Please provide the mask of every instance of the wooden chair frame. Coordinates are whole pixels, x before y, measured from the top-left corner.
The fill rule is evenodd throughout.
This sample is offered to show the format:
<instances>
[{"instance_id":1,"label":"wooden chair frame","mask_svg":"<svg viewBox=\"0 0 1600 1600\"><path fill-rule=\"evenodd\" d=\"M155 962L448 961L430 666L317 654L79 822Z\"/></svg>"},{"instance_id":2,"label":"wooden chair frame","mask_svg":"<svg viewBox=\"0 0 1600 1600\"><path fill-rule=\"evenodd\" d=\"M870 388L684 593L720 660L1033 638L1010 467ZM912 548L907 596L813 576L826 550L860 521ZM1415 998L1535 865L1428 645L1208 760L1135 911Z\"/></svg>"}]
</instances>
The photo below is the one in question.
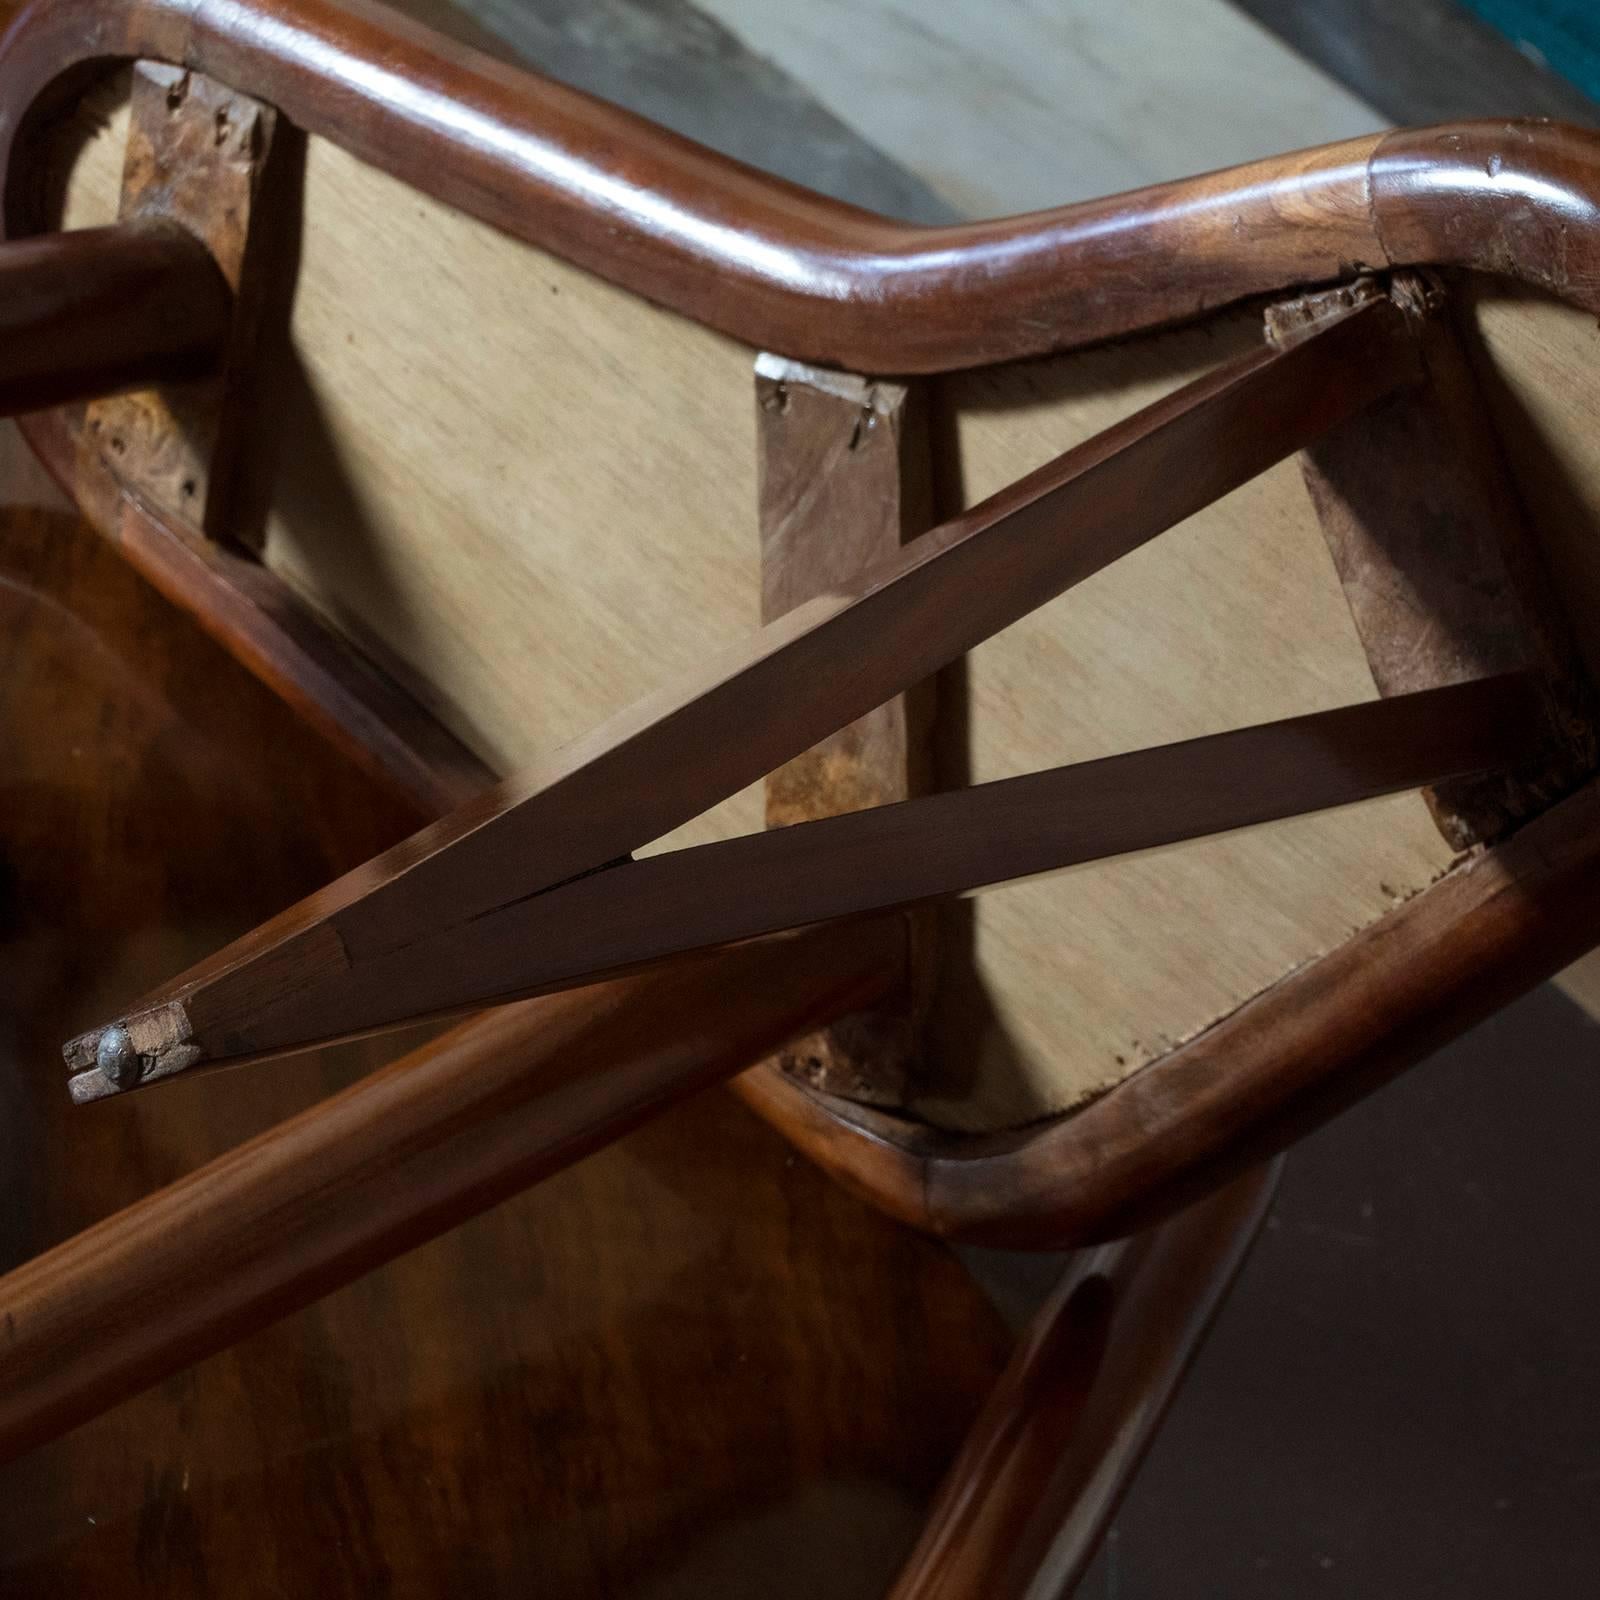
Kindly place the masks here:
<instances>
[{"instance_id":1,"label":"wooden chair frame","mask_svg":"<svg viewBox=\"0 0 1600 1600\"><path fill-rule=\"evenodd\" d=\"M1385 134L1028 217L939 229L893 223L771 179L604 104L444 41L362 1L40 0L0 47L0 283L33 292L6 303L0 402L92 520L150 579L373 775L437 824L68 1049L79 1099L428 1015L570 990L502 1009L12 1275L0 1290L23 1309L1 1435L13 1448L37 1440L561 1166L697 1086L736 1072L795 1032L904 985L904 932L878 913L1068 863L1537 759L1550 740L1550 688L1539 659L1348 709L634 862L631 851L919 680L1036 605L1419 376L1417 318L1381 284L1320 304L1269 346L1099 436L864 574L856 593L781 617L717 669L630 712L539 772L487 793L482 765L243 550L126 486L58 405L228 365L248 309L238 274L219 274L217 245L161 223L49 236L37 155L52 118L95 72L135 59L205 76L444 202L749 345L858 373L925 374L1022 359L1155 329L1243 301L1423 267L1496 274L1600 314L1600 137L1546 124L1478 124ZM1586 772L1434 886L1078 1111L1013 1134L957 1139L804 1087L769 1067L735 1080L748 1102L840 1180L909 1224L955 1239L1046 1249L1114 1237L1161 1217L1267 1154L1600 941L1600 790ZM164 1219L204 1189L223 1271L198 1282L194 1249L171 1247ZM81 1329L108 1326L155 1282L182 1293L183 1315L89 1347ZM729 888L687 920L677 912L709 862ZM365 1208L353 1232L327 1205L358 1192ZM1142 797L1181 776L1189 794L1165 809ZM453 1152L419 1191L414 1155ZM1241 1237L1237 1208L1215 1236Z\"/></svg>"}]
</instances>

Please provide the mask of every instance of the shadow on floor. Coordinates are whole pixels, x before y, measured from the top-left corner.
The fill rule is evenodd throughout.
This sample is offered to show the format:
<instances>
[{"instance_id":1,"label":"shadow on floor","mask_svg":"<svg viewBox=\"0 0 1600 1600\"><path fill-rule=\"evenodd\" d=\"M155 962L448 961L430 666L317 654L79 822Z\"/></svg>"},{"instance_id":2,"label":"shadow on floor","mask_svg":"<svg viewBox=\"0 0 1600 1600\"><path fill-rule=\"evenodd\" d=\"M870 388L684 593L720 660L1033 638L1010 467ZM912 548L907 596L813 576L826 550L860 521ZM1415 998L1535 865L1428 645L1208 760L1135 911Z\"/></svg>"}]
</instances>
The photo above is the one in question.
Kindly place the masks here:
<instances>
[{"instance_id":1,"label":"shadow on floor","mask_svg":"<svg viewBox=\"0 0 1600 1600\"><path fill-rule=\"evenodd\" d=\"M1592 1134L1600 1122L1600 1026L1553 988L1543 987L1295 1149L1269 1223L1118 1517L1114 1532L1077 1594L1099 1600L1183 1595L1464 1597L1524 1592L1549 1600L1593 1596L1600 1559L1600 1277L1592 1244L1600 1228Z\"/></svg>"}]
</instances>

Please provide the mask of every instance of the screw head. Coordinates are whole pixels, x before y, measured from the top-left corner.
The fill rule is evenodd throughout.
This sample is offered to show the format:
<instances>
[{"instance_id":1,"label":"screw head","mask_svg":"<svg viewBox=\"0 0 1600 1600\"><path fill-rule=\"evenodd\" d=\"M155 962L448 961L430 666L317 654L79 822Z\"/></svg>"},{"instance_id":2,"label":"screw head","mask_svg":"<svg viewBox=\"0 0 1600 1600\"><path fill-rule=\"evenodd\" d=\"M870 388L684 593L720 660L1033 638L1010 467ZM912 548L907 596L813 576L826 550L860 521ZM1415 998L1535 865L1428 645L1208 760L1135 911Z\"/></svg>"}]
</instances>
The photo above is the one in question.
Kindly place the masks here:
<instances>
[{"instance_id":1,"label":"screw head","mask_svg":"<svg viewBox=\"0 0 1600 1600\"><path fill-rule=\"evenodd\" d=\"M127 1029L121 1026L113 1026L104 1030L96 1044L96 1066L117 1089L126 1089L137 1083L142 1075L143 1063Z\"/></svg>"}]
</instances>

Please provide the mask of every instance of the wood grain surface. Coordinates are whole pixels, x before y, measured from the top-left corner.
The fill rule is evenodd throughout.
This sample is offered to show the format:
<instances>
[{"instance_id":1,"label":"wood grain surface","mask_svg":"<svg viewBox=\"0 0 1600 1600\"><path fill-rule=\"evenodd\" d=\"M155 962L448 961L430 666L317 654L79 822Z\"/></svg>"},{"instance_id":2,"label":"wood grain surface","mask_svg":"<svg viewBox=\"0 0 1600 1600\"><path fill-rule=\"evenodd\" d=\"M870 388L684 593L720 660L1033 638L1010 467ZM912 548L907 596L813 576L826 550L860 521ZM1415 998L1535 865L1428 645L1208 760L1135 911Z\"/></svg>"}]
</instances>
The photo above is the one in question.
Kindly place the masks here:
<instances>
[{"instance_id":1,"label":"wood grain surface","mask_svg":"<svg viewBox=\"0 0 1600 1600\"><path fill-rule=\"evenodd\" d=\"M733 346L416 197L315 139L307 155L307 216L295 320L300 375L279 407L283 462L267 560L502 772L538 759L747 631L759 617L754 425L748 359ZM918 1111L945 1125L978 1129L1036 1118L1100 1088L1386 909L1391 891L1427 882L1450 858L1418 801L1378 802L1380 821L1342 816L1077 875L1070 889L1030 885L990 897L966 923L947 973L941 1047ZM1122 565L976 651L953 682L941 739L941 782L994 778L1371 697L1372 681L1297 471L1285 465L1189 520L1154 553ZM970 505L1260 338L1247 317L1200 334L956 380L939 399L936 433L945 514ZM115 212L121 131L114 119L81 168L70 213L77 221ZM372 751L440 811L471 793L392 739ZM760 828L762 797L753 789L662 841L663 849ZM401 228L427 297L394 280L361 242ZM612 443L630 441L631 475L620 474ZM189 586L190 602L215 615L213 592ZM409 395L441 397L425 415Z\"/></svg>"},{"instance_id":2,"label":"wood grain surface","mask_svg":"<svg viewBox=\"0 0 1600 1600\"><path fill-rule=\"evenodd\" d=\"M942 1484L926 1526L887 1600L1034 1600L1072 1594L1097 1549L1122 1496L1269 1210L1282 1160L1251 1172L1163 1225L1121 1243L1081 1252L1069 1260L1061 1281L1031 1321Z\"/></svg>"},{"instance_id":3,"label":"wood grain surface","mask_svg":"<svg viewBox=\"0 0 1600 1600\"><path fill-rule=\"evenodd\" d=\"M1325 435L1300 455L1306 481L1380 693L1388 695L1530 667L1543 675L1545 735L1529 758L1514 767L1445 782L1428 790L1429 805L1444 835L1459 851L1499 837L1577 787L1596 767L1593 696L1576 655L1572 627L1552 588L1480 385L1475 380L1445 292L1437 282L1401 274L1390 291L1414 309L1425 379ZM1345 304L1350 291L1327 291L1270 309L1267 320L1275 338L1288 339Z\"/></svg>"},{"instance_id":4,"label":"wood grain surface","mask_svg":"<svg viewBox=\"0 0 1600 1600\"><path fill-rule=\"evenodd\" d=\"M596 870L387 949L352 951L337 920L275 949L256 931L182 975L174 988L71 1040L64 1049L72 1097L79 1103L162 1084L181 1073L252 1061L401 1025L581 986L788 931L837 924L835 939L848 946L854 921L1033 876L1533 762L1547 742L1547 701L1537 677L1524 672L1467 682L829 818ZM906 948L899 939L878 946L887 972Z\"/></svg>"},{"instance_id":5,"label":"wood grain surface","mask_svg":"<svg viewBox=\"0 0 1600 1600\"><path fill-rule=\"evenodd\" d=\"M266 559L502 772L539 758L750 628L760 588L748 358L733 345L444 209L314 138L307 152L305 218L294 332L298 361L278 408L283 463ZM963 930L947 976L937 1051L915 1111L944 1126L979 1130L1028 1120L1082 1101L1374 918L1448 865L1449 854L1418 802L1401 796L1374 809L1199 846L1179 857L1116 863L1061 886L1029 885L989 899ZM987 779L1371 697L1371 677L1297 472L1284 466L1193 518L1173 537L982 647L967 661L942 734L941 780ZM935 443L945 515L971 504L1260 338L1245 316L1200 333L951 380L936 397ZM115 215L124 134L105 101L67 202L74 222ZM662 847L759 828L760 795L752 790L663 840ZM438 763L408 761L404 736L379 755L421 793ZM395 280L383 263L402 253L428 295ZM615 440L630 441L629 473L618 471ZM440 397L424 415L413 395Z\"/></svg>"},{"instance_id":6,"label":"wood grain surface","mask_svg":"<svg viewBox=\"0 0 1600 1600\"><path fill-rule=\"evenodd\" d=\"M893 986L904 942L898 926L867 922L818 938L768 941L577 996L494 1011L428 1043L0 1278L5 1384L0 1400L0 1458L47 1440L592 1154L808 1027L874 1004Z\"/></svg>"},{"instance_id":7,"label":"wood grain surface","mask_svg":"<svg viewBox=\"0 0 1600 1600\"><path fill-rule=\"evenodd\" d=\"M245 0L218 11L171 0L47 0L18 19L0 69L0 166L37 160L31 137L94 63L144 57L202 72L281 109L293 122L432 196L756 347L861 372L942 371L1040 354L1174 322L1295 284L1336 281L1357 267L1462 266L1551 287L1573 302L1600 309L1593 268L1600 246L1591 199L1600 165L1600 137L1556 123L1481 123L1352 140L1026 216L940 228L900 224L767 177L619 109L445 39L371 0ZM8 230L40 227L36 193L8 185ZM1152 249L1163 256L1160 274L1129 270ZM1576 222L1564 236L1545 225L1556 211Z\"/></svg>"},{"instance_id":8,"label":"wood grain surface","mask_svg":"<svg viewBox=\"0 0 1600 1600\"><path fill-rule=\"evenodd\" d=\"M926 388L865 379L770 357L757 360L755 383L759 455L758 480L763 624L828 593L849 592L873 568L930 528L933 517ZM934 789L933 729L935 681L931 678L895 696L770 773L765 780L765 822L769 829L909 799ZM772 1065L822 1089L870 1103L903 1104L923 1050L922 1030L937 964L938 911L906 912L900 919L908 957L900 990L869 1011L842 1018L787 1045Z\"/></svg>"},{"instance_id":9,"label":"wood grain surface","mask_svg":"<svg viewBox=\"0 0 1600 1600\"><path fill-rule=\"evenodd\" d=\"M0 1590L21 1600L67 1600L92 1591L165 1599L277 1591L335 1595L550 1594L748 1595L753 1572L772 1595L880 1595L915 1534L923 1504L1005 1356L1004 1331L952 1258L852 1202L725 1097L713 1093L572 1172L0 1471ZM157 1103L72 1114L43 1062L57 1032L103 1005L105 983L141 982L408 828L412 819L350 770L67 514L12 444L5 477L10 499L39 509L7 515L0 530L7 665L0 700L8 757L0 816L4 876L3 1259L9 1268L348 1082L379 1053L308 1058L270 1084L218 1099L203 1081Z\"/></svg>"},{"instance_id":10,"label":"wood grain surface","mask_svg":"<svg viewBox=\"0 0 1600 1600\"><path fill-rule=\"evenodd\" d=\"M201 241L228 284L234 305L226 345L210 382L171 385L95 401L87 409L85 429L111 439L118 475L132 493L214 535L246 542L251 521L238 478L259 454L245 447L261 421L251 407L265 366L261 345L266 306L285 304L282 286L292 267L282 207L274 211L268 177L295 142L291 130L274 162L277 117L273 109L174 66L150 65L134 69L120 213L124 221L161 221Z\"/></svg>"}]
</instances>

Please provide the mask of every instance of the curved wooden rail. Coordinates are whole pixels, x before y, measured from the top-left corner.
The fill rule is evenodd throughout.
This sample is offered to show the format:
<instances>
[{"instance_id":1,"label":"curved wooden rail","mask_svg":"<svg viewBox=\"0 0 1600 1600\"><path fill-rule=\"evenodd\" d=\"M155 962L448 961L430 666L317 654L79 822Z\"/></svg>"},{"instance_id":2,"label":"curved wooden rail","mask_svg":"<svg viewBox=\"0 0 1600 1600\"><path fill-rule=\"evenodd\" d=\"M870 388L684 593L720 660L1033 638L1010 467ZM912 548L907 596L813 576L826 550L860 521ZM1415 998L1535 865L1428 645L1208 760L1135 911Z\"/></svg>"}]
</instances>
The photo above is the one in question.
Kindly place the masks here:
<instances>
[{"instance_id":1,"label":"curved wooden rail","mask_svg":"<svg viewBox=\"0 0 1600 1600\"><path fill-rule=\"evenodd\" d=\"M19 238L49 223L30 182L29 140L91 75L130 57L180 62L281 107L292 120L440 199L711 326L784 354L880 372L936 371L1045 353L1202 314L1237 299L1384 265L1455 265L1513 278L1600 314L1600 137L1544 123L1479 124L1376 136L1029 217L936 230L890 222L771 179L579 94L446 42L360 0L36 0L0 45L0 165L5 233ZM992 1140L953 1140L814 1096L769 1072L739 1080L746 1097L832 1170L890 1212L946 1236L1048 1246L1116 1235L1288 1139L1586 949L1600 934L1600 789L1591 787L1518 835L1075 1114ZM433 813L465 798L482 776L431 720L406 705L295 604L272 574L122 495L106 472L74 473L68 432L55 417L30 419L29 436L128 556L244 661L412 802Z\"/></svg>"},{"instance_id":2,"label":"curved wooden rail","mask_svg":"<svg viewBox=\"0 0 1600 1600\"><path fill-rule=\"evenodd\" d=\"M0 1277L0 1460L31 1447L529 1187L816 1022L874 998L892 981L898 940L892 927L864 922L847 935L772 941L571 997L503 1009L478 1017Z\"/></svg>"},{"instance_id":3,"label":"curved wooden rail","mask_svg":"<svg viewBox=\"0 0 1600 1600\"><path fill-rule=\"evenodd\" d=\"M1600 313L1600 136L1548 123L1486 123L1377 135L1027 216L935 229L891 221L772 178L581 93L445 40L365 0L34 0L0 48L0 168L10 237L44 225L27 182L26 136L94 71L134 57L186 66L278 107L294 122L430 195L738 339L788 356L882 374L949 370L1045 353L1192 317L1250 295L1346 277L1364 268L1447 264L1512 277Z\"/></svg>"}]
</instances>

